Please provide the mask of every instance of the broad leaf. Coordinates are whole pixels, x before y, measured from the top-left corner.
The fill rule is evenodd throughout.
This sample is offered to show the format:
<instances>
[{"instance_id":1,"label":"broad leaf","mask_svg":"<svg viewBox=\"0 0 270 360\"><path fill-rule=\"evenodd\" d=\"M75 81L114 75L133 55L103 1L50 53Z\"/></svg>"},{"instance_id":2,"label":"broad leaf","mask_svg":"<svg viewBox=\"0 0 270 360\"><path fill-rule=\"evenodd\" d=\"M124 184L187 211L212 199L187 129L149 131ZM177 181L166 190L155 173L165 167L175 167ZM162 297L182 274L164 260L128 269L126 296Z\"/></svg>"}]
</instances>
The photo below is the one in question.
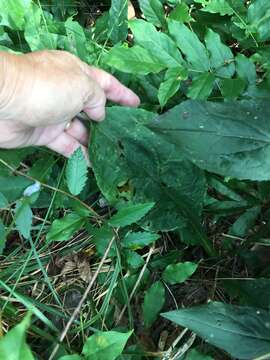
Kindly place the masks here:
<instances>
[{"instance_id":1,"label":"broad leaf","mask_svg":"<svg viewBox=\"0 0 270 360\"><path fill-rule=\"evenodd\" d=\"M87 61L87 51L86 42L87 42L84 30L80 24L76 21L73 21L73 19L69 17L65 23L65 26L67 35L66 46L66 50L71 52L76 55L81 59L84 61Z\"/></svg>"},{"instance_id":2,"label":"broad leaf","mask_svg":"<svg viewBox=\"0 0 270 360\"><path fill-rule=\"evenodd\" d=\"M4 0L0 0L0 25L8 26L9 27L14 30L23 30L23 29L25 22L25 18L27 15L32 5L32 0L10 0L8 1Z\"/></svg>"},{"instance_id":3,"label":"broad leaf","mask_svg":"<svg viewBox=\"0 0 270 360\"><path fill-rule=\"evenodd\" d=\"M241 359L251 359L270 353L270 316L268 311L263 309L242 306L236 306L215 302L200 306L173 311L163 314L164 317L182 326L190 329L196 333L206 341L226 351L233 357Z\"/></svg>"},{"instance_id":4,"label":"broad leaf","mask_svg":"<svg viewBox=\"0 0 270 360\"><path fill-rule=\"evenodd\" d=\"M222 16L226 15L230 15L234 14L234 10L233 9L230 5L227 0L208 0L208 2L206 2L206 6L201 10L211 13L218 13ZM200 2L202 1L198 1L196 2Z\"/></svg>"},{"instance_id":5,"label":"broad leaf","mask_svg":"<svg viewBox=\"0 0 270 360\"><path fill-rule=\"evenodd\" d=\"M83 189L85 185L87 178L87 163L84 155L80 146L72 155L68 160L67 166L66 169L66 178L68 187L70 191L73 195L79 195Z\"/></svg>"},{"instance_id":6,"label":"broad leaf","mask_svg":"<svg viewBox=\"0 0 270 360\"><path fill-rule=\"evenodd\" d=\"M162 277L164 281L169 283L170 284L174 284L181 283L187 280L196 270L198 266L197 264L190 262L185 262L183 263L171 264L167 266L162 275Z\"/></svg>"},{"instance_id":7,"label":"broad leaf","mask_svg":"<svg viewBox=\"0 0 270 360\"><path fill-rule=\"evenodd\" d=\"M82 354L84 355L86 360L113 360L117 358L122 352L128 340L132 333L133 332L123 333L112 331L108 331L106 332L99 332L91 336L87 339L85 344L83 348Z\"/></svg>"},{"instance_id":8,"label":"broad leaf","mask_svg":"<svg viewBox=\"0 0 270 360\"><path fill-rule=\"evenodd\" d=\"M139 4L145 18L151 23L156 26L161 27L165 27L166 25L165 15L162 3L160 0L139 0Z\"/></svg>"},{"instance_id":9,"label":"broad leaf","mask_svg":"<svg viewBox=\"0 0 270 360\"><path fill-rule=\"evenodd\" d=\"M236 63L236 71L238 75L240 78L245 80L249 83L251 84L255 84L256 82L256 67L254 63L248 58L245 55L238 53L235 59Z\"/></svg>"},{"instance_id":10,"label":"broad leaf","mask_svg":"<svg viewBox=\"0 0 270 360\"><path fill-rule=\"evenodd\" d=\"M16 360L34 360L34 357L29 347L26 342L26 332L30 324L30 313L22 321L22 322L11 329L4 337L0 337L0 360L5 360L9 359Z\"/></svg>"},{"instance_id":11,"label":"broad leaf","mask_svg":"<svg viewBox=\"0 0 270 360\"><path fill-rule=\"evenodd\" d=\"M175 20L181 22L187 22L194 21L194 19L190 16L189 11L189 7L184 3L177 3L177 4L174 9L170 12L169 17L169 19Z\"/></svg>"},{"instance_id":12,"label":"broad leaf","mask_svg":"<svg viewBox=\"0 0 270 360\"><path fill-rule=\"evenodd\" d=\"M204 71L208 71L210 68L210 63L208 55L206 50L204 46L198 38L196 34L192 31L185 25L173 20L169 20L168 24L169 28L169 32L179 48L186 57L186 59L191 65L193 70Z\"/></svg>"},{"instance_id":13,"label":"broad leaf","mask_svg":"<svg viewBox=\"0 0 270 360\"><path fill-rule=\"evenodd\" d=\"M131 204L119 209L119 211L109 219L108 223L112 226L117 227L124 227L132 224L137 222L142 218L152 209L155 204L153 203L146 203L144 204Z\"/></svg>"},{"instance_id":14,"label":"broad leaf","mask_svg":"<svg viewBox=\"0 0 270 360\"><path fill-rule=\"evenodd\" d=\"M115 44L126 39L128 31L128 22L127 18L128 12L128 0L112 0L111 3L111 7L109 11L108 29L108 33L111 40L112 40L113 44Z\"/></svg>"},{"instance_id":15,"label":"broad leaf","mask_svg":"<svg viewBox=\"0 0 270 360\"><path fill-rule=\"evenodd\" d=\"M73 355L66 355L62 356L57 360L82 360L82 357L79 355L75 354Z\"/></svg>"},{"instance_id":16,"label":"broad leaf","mask_svg":"<svg viewBox=\"0 0 270 360\"><path fill-rule=\"evenodd\" d=\"M159 281L157 281L147 290L144 298L143 307L143 313L144 323L146 327L150 327L156 319L162 308L164 304L165 300L165 289L163 284Z\"/></svg>"},{"instance_id":17,"label":"broad leaf","mask_svg":"<svg viewBox=\"0 0 270 360\"><path fill-rule=\"evenodd\" d=\"M168 69L165 75L164 82L161 83L158 92L158 97L161 107L164 107L168 101L178 90L182 81L187 79L188 75L188 71L184 68L183 67L180 67L176 68L172 68Z\"/></svg>"},{"instance_id":18,"label":"broad leaf","mask_svg":"<svg viewBox=\"0 0 270 360\"><path fill-rule=\"evenodd\" d=\"M233 79L223 79L220 83L220 87L221 93L226 100L230 100L231 101L235 100L241 95L245 88L245 81L240 78L235 78Z\"/></svg>"},{"instance_id":19,"label":"broad leaf","mask_svg":"<svg viewBox=\"0 0 270 360\"><path fill-rule=\"evenodd\" d=\"M205 38L206 47L210 54L210 58L211 68L214 69L215 73L220 76L229 78L232 77L235 71L234 58L233 54L229 47L222 43L219 35L210 29L208 29Z\"/></svg>"},{"instance_id":20,"label":"broad leaf","mask_svg":"<svg viewBox=\"0 0 270 360\"><path fill-rule=\"evenodd\" d=\"M247 210L234 222L230 228L229 233L236 236L243 237L248 234L248 232L250 229L254 224L261 211L261 207L260 206L256 206Z\"/></svg>"},{"instance_id":21,"label":"broad leaf","mask_svg":"<svg viewBox=\"0 0 270 360\"><path fill-rule=\"evenodd\" d=\"M162 64L168 67L177 67L183 63L182 56L178 50L176 45L169 36L164 33L160 32L151 24L145 21L141 20L134 20L130 22L130 27L135 39L135 43L143 47L155 58Z\"/></svg>"},{"instance_id":22,"label":"broad leaf","mask_svg":"<svg viewBox=\"0 0 270 360\"><path fill-rule=\"evenodd\" d=\"M211 73L207 72L200 75L194 79L188 89L188 94L187 92L188 97L192 99L203 100L207 99L208 97L211 93L212 92L215 80L215 76Z\"/></svg>"},{"instance_id":23,"label":"broad leaf","mask_svg":"<svg viewBox=\"0 0 270 360\"><path fill-rule=\"evenodd\" d=\"M14 202L12 201L16 200L23 195L23 191L30 185L33 184L33 181L27 179L21 176L11 176L3 177L5 176L0 176L0 191L6 198L9 202Z\"/></svg>"},{"instance_id":24,"label":"broad leaf","mask_svg":"<svg viewBox=\"0 0 270 360\"><path fill-rule=\"evenodd\" d=\"M31 208L28 202L24 200L20 201L16 201L15 213L15 220L16 228L23 237L27 239L31 236L30 235L32 224L32 218L33 216Z\"/></svg>"},{"instance_id":25,"label":"broad leaf","mask_svg":"<svg viewBox=\"0 0 270 360\"><path fill-rule=\"evenodd\" d=\"M148 232L131 232L127 233L122 241L122 246L135 250L140 249L151 244L155 241L159 239L161 237L157 234Z\"/></svg>"},{"instance_id":26,"label":"broad leaf","mask_svg":"<svg viewBox=\"0 0 270 360\"><path fill-rule=\"evenodd\" d=\"M187 101L174 108L160 117L160 121L155 124L152 122L147 126L153 131L162 135L163 139L169 141L177 146L179 152L203 169L223 175L241 179L260 180L270 180L270 131L269 124L270 112L269 103L266 101L245 101L220 103L216 102L207 102Z\"/></svg>"},{"instance_id":27,"label":"broad leaf","mask_svg":"<svg viewBox=\"0 0 270 360\"><path fill-rule=\"evenodd\" d=\"M146 75L149 73L157 73L164 69L166 65L158 60L155 56L153 56L145 49L140 46L135 46L130 48L124 47L113 47L106 56L104 60L108 65L113 67L123 72L141 75Z\"/></svg>"},{"instance_id":28,"label":"broad leaf","mask_svg":"<svg viewBox=\"0 0 270 360\"><path fill-rule=\"evenodd\" d=\"M57 219L53 221L52 225L48 233L46 238L47 242L54 241L63 241L68 240L72 237L74 233L81 229L81 228L85 222L85 218L83 218L77 215L77 214L72 213L65 216L61 219Z\"/></svg>"}]
</instances>

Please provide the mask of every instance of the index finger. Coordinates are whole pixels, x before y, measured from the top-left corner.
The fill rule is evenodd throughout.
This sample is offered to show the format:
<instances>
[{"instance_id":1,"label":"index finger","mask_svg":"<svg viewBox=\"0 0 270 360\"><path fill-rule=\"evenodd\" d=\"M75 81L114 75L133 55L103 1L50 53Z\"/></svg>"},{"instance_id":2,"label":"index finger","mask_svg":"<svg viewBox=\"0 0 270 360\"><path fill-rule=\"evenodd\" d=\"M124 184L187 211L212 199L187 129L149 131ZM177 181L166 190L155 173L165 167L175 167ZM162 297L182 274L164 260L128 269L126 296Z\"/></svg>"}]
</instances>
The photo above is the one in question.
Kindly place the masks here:
<instances>
[{"instance_id":1,"label":"index finger","mask_svg":"<svg viewBox=\"0 0 270 360\"><path fill-rule=\"evenodd\" d=\"M84 69L87 75L94 79L98 83L105 93L107 98L112 101L119 104L127 106L136 107L140 105L140 100L138 96L131 90L125 86L113 76L105 71L94 67L91 67L85 64L86 65Z\"/></svg>"}]
</instances>

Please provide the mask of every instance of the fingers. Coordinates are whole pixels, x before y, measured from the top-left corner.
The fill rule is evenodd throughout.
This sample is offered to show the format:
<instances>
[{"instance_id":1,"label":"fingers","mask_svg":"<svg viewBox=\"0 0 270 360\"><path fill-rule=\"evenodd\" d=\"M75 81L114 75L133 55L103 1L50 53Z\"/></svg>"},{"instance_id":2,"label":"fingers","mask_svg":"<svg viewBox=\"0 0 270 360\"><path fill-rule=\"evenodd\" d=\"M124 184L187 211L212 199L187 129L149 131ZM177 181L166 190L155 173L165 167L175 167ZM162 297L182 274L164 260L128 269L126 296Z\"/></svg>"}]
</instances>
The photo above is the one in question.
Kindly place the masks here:
<instances>
[{"instance_id":1,"label":"fingers","mask_svg":"<svg viewBox=\"0 0 270 360\"><path fill-rule=\"evenodd\" d=\"M84 125L83 126L82 122L77 119L74 119L70 124L69 128L65 130L65 132L74 138L79 141L79 143L85 146L87 146L88 145L89 135L88 131Z\"/></svg>"},{"instance_id":2,"label":"fingers","mask_svg":"<svg viewBox=\"0 0 270 360\"><path fill-rule=\"evenodd\" d=\"M52 150L66 157L70 157L75 150L79 147L81 146L85 154L87 153L87 148L82 145L81 145L79 141L66 132L62 132L61 134L52 141L47 144L47 147Z\"/></svg>"},{"instance_id":3,"label":"fingers","mask_svg":"<svg viewBox=\"0 0 270 360\"><path fill-rule=\"evenodd\" d=\"M84 104L84 108L83 109L84 111L92 120L99 121L103 120L105 118L105 114L106 96L100 85L92 81L92 86L94 86L94 90L93 88L90 89L90 93Z\"/></svg>"},{"instance_id":4,"label":"fingers","mask_svg":"<svg viewBox=\"0 0 270 360\"><path fill-rule=\"evenodd\" d=\"M140 105L140 100L138 96L131 90L126 87L122 84L113 76L103 70L88 66L86 63L83 67L84 72L98 83L105 93L107 98L112 101L126 106L136 107Z\"/></svg>"}]
</instances>

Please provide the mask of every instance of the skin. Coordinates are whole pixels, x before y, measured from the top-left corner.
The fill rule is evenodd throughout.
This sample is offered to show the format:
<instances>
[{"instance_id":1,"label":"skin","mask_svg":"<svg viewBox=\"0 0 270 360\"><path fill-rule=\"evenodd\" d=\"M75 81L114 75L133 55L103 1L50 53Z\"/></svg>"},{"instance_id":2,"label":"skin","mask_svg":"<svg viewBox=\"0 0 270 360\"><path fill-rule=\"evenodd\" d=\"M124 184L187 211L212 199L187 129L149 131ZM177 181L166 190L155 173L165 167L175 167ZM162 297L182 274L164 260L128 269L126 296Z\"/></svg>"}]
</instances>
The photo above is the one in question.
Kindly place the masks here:
<instances>
[{"instance_id":1,"label":"skin","mask_svg":"<svg viewBox=\"0 0 270 360\"><path fill-rule=\"evenodd\" d=\"M45 146L65 156L69 157L80 145L85 152L88 141L89 134L81 122L74 117L83 110L91 120L100 121L105 118L105 105L107 99L125 106L137 107L140 101L137 95L120 83L116 78L102 70L89 66L70 53L63 51L40 51L22 55L0 52L0 148L14 148L32 146ZM68 129L67 124L74 119Z\"/></svg>"}]
</instances>

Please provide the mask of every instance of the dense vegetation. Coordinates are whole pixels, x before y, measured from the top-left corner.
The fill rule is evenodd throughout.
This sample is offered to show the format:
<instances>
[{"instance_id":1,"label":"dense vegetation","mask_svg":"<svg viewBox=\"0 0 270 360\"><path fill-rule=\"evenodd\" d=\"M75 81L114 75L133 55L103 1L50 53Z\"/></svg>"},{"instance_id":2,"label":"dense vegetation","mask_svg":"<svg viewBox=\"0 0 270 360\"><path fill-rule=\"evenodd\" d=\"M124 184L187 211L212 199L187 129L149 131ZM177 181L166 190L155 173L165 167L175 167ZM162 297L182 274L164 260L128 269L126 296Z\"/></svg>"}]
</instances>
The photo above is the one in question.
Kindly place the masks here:
<instances>
[{"instance_id":1,"label":"dense vegetation","mask_svg":"<svg viewBox=\"0 0 270 360\"><path fill-rule=\"evenodd\" d=\"M269 251L270 225L269 219L270 183L270 0L154 0L93 2L85 0L40 1L24 0L0 0L0 50L21 53L43 49L62 49L74 53L86 62L103 68L116 76L140 96L142 103L138 110L108 104L106 120L100 124L88 123L91 133L89 151L92 167L88 169L82 152L78 149L68 161L45 149L0 150L0 360L12 359L107 360L173 359L190 360L233 359L270 359L270 255Z\"/></svg>"}]
</instances>

